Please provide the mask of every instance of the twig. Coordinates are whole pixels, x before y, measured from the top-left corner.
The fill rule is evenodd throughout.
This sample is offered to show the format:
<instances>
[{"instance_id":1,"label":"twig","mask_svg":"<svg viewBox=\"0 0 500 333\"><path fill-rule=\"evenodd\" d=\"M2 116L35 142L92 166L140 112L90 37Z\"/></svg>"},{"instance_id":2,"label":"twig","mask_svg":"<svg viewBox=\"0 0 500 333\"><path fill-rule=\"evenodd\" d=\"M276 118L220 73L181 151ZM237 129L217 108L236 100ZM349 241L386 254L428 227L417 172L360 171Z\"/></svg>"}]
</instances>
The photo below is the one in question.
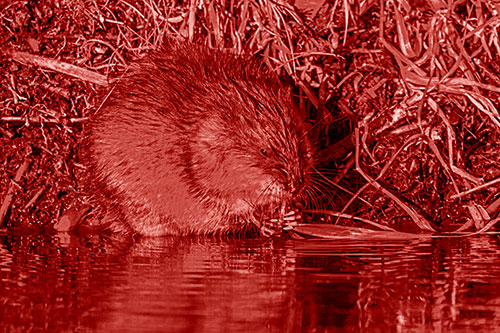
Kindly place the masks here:
<instances>
[{"instance_id":1,"label":"twig","mask_svg":"<svg viewBox=\"0 0 500 333\"><path fill-rule=\"evenodd\" d=\"M341 212L337 212L329 210L319 209L306 209L308 210L303 210L304 213L319 214L321 214L333 216L340 218L350 219L353 220L357 220L384 230L389 231L398 231L392 228L372 221L367 219L355 216L350 214L346 214Z\"/></svg>"},{"instance_id":2,"label":"twig","mask_svg":"<svg viewBox=\"0 0 500 333\"><path fill-rule=\"evenodd\" d=\"M356 142L355 146L356 150L356 171L371 185L377 189L381 190L384 194L397 203L411 218L421 229L432 231L435 231L429 222L420 214L412 208L406 204L404 202L391 192L383 187L383 186L374 179L364 172L359 163L359 148L360 144L359 139L359 128L356 128L355 133Z\"/></svg>"},{"instance_id":3,"label":"twig","mask_svg":"<svg viewBox=\"0 0 500 333\"><path fill-rule=\"evenodd\" d=\"M13 50L8 50L7 53L12 59L21 63L25 63L45 68L68 75L72 76L76 78L106 87L108 85L108 81L105 76L100 74L74 65L45 57L34 55L24 52Z\"/></svg>"},{"instance_id":4,"label":"twig","mask_svg":"<svg viewBox=\"0 0 500 333\"><path fill-rule=\"evenodd\" d=\"M36 194L31 198L29 202L25 205L24 210L28 210L36 201L45 190L46 186L43 186L42 188L38 190Z\"/></svg>"},{"instance_id":5,"label":"twig","mask_svg":"<svg viewBox=\"0 0 500 333\"><path fill-rule=\"evenodd\" d=\"M450 199L455 200L453 199L457 199L463 197L472 193L483 189L489 187L498 183L500 183L500 178L498 178L493 180L479 186L473 188L469 190L450 196Z\"/></svg>"},{"instance_id":6,"label":"twig","mask_svg":"<svg viewBox=\"0 0 500 333\"><path fill-rule=\"evenodd\" d=\"M14 123L18 123L19 122L24 123L28 120L30 122L34 123L38 123L43 122L41 123L55 124L59 124L63 123L60 120L56 119L48 119L41 117L36 116L25 118L27 117L13 116L3 116L5 117L0 117L0 122ZM79 123L87 121L89 119L86 117L83 117L79 118L70 118L67 120L71 123Z\"/></svg>"},{"instance_id":7,"label":"twig","mask_svg":"<svg viewBox=\"0 0 500 333\"><path fill-rule=\"evenodd\" d=\"M31 157L27 156L24 160L22 165L18 169L14 178L11 182L7 193L0 207L0 224L4 219L11 204L14 192L15 185L19 182L27 170L29 165L31 162Z\"/></svg>"}]
</instances>

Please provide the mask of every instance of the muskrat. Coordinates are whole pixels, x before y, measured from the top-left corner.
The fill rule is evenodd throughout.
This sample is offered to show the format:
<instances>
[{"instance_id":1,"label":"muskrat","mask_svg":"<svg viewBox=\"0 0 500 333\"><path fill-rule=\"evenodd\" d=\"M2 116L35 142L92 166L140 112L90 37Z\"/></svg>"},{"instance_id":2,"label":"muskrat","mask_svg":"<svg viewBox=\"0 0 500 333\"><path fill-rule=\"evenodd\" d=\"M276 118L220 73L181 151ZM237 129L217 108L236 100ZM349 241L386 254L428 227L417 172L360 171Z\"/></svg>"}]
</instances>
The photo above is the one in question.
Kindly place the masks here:
<instances>
[{"instance_id":1,"label":"muskrat","mask_svg":"<svg viewBox=\"0 0 500 333\"><path fill-rule=\"evenodd\" d=\"M165 46L134 63L114 87L100 109L89 121L84 151L90 166L88 170L92 191L107 212L105 218L112 228L122 230L129 228L139 234L151 236L237 232L255 226L263 233L279 229L285 211L307 196L313 162L311 141L308 137L303 116L294 105L291 94L291 87L256 61L234 55L228 52L185 42L168 42Z\"/></svg>"}]
</instances>

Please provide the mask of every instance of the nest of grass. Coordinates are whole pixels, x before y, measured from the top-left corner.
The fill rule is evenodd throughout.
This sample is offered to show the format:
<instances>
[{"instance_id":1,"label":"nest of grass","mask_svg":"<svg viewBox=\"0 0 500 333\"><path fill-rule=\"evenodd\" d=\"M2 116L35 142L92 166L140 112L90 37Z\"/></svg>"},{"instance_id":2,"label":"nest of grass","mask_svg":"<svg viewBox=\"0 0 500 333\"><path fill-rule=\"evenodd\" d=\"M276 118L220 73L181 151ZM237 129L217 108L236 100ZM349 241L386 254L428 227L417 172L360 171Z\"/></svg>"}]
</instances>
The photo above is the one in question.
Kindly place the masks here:
<instances>
[{"instance_id":1,"label":"nest of grass","mask_svg":"<svg viewBox=\"0 0 500 333\"><path fill-rule=\"evenodd\" d=\"M0 79L0 221L4 227L23 226L50 226L60 217L63 211L76 202L79 194L78 180L86 162L78 160L78 141L86 120L97 109L111 79L124 71L130 62L158 46L167 38L185 39L258 57L282 77L294 81L298 106L306 111L312 124L311 135L317 146L317 169L323 178L316 186L317 199L309 211L317 219L354 225L370 223L405 231L474 229L484 232L497 223L500 204L500 117L499 113L500 77L499 5L494 1L421 0L411 3L404 0L384 1L283 1L215 0L180 2L161 0L111 1L48 0L36 2L20 1L0 7L1 74Z\"/></svg>"}]
</instances>

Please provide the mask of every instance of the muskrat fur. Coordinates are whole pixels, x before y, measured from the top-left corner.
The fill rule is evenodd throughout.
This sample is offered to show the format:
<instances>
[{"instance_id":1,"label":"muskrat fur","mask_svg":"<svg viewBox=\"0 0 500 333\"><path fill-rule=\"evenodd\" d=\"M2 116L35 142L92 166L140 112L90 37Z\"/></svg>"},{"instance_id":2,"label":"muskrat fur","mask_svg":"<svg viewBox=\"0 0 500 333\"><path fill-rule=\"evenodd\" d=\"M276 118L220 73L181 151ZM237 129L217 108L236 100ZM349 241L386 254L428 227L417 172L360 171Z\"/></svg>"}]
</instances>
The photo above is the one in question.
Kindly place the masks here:
<instances>
[{"instance_id":1,"label":"muskrat fur","mask_svg":"<svg viewBox=\"0 0 500 333\"><path fill-rule=\"evenodd\" d=\"M134 63L114 87L102 107L90 120L85 139L84 155L89 163L88 176L89 187L106 213L104 218L112 229L121 230L130 229L137 233L150 236L236 232L255 226L259 228L265 225L265 221L283 221L284 208L289 209L293 203L307 196L312 165L311 144L305 129L303 117L293 104L290 86L284 83L256 61L192 43L169 42L165 46Z\"/></svg>"}]
</instances>

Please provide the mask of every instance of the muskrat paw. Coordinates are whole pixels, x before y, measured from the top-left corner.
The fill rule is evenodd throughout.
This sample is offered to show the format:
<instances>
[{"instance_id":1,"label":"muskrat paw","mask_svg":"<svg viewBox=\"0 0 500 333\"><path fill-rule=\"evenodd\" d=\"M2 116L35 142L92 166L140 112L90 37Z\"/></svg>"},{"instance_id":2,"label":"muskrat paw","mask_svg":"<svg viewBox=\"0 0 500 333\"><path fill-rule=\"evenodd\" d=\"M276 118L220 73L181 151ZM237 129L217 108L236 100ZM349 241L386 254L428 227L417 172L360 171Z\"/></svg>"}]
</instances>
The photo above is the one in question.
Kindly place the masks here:
<instances>
[{"instance_id":1,"label":"muskrat paw","mask_svg":"<svg viewBox=\"0 0 500 333\"><path fill-rule=\"evenodd\" d=\"M290 211L284 215L283 220L283 230L286 231L290 231L294 229L294 227L298 225L302 220L302 216L300 212L296 210L292 210Z\"/></svg>"},{"instance_id":2,"label":"muskrat paw","mask_svg":"<svg viewBox=\"0 0 500 333\"><path fill-rule=\"evenodd\" d=\"M270 237L276 234L278 234L284 231L289 231L293 229L302 219L302 215L297 210L292 210L278 218L272 218L264 220L261 226L259 231L262 236L266 237Z\"/></svg>"}]
</instances>

